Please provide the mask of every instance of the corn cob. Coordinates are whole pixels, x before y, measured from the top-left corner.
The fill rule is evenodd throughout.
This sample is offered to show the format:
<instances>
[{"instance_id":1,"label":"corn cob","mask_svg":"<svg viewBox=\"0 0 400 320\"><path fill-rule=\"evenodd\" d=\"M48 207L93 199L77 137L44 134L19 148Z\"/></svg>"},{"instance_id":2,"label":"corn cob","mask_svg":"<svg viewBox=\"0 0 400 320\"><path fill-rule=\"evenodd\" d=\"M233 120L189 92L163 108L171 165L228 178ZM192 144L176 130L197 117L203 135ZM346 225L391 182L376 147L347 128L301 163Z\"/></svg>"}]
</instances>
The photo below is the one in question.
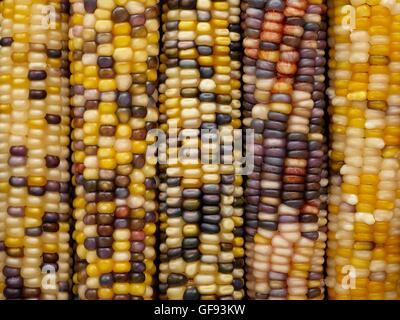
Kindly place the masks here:
<instances>
[{"instance_id":1,"label":"corn cob","mask_svg":"<svg viewBox=\"0 0 400 320\"><path fill-rule=\"evenodd\" d=\"M358 1L330 1L329 14L332 24L329 30L330 52L330 86L329 90L331 123L330 127L331 145L330 157L331 181L330 186L327 282L329 299L398 299L400 295L399 279L400 275L400 192L399 188L400 166L399 160L400 132L400 1L380 1L376 0Z\"/></svg>"},{"instance_id":2,"label":"corn cob","mask_svg":"<svg viewBox=\"0 0 400 320\"><path fill-rule=\"evenodd\" d=\"M76 222L74 237L77 244L77 254L78 260L74 280L77 285L75 291L81 299L104 299L125 300L150 299L154 296L152 287L155 270L155 237L157 214L156 190L157 186L155 159L146 154L147 148L154 140L150 131L157 127L158 113L156 106L159 41L158 1L154 0L117 1L73 0L72 7L71 27L70 31L72 103L73 111L73 181L75 185L74 215Z\"/></svg>"},{"instance_id":3,"label":"corn cob","mask_svg":"<svg viewBox=\"0 0 400 320\"><path fill-rule=\"evenodd\" d=\"M244 125L254 130L255 136L254 152L255 156L255 171L248 176L246 184L246 258L247 293L250 299L321 299L323 295L323 272L326 214L325 205L326 169L323 164L324 156L323 124L324 106L324 58L326 27L324 16L326 9L323 0L291 0L261 1L249 0L242 4L245 54L244 63L244 100L243 105Z\"/></svg>"},{"instance_id":4,"label":"corn cob","mask_svg":"<svg viewBox=\"0 0 400 320\"><path fill-rule=\"evenodd\" d=\"M69 107L68 100L69 92L67 47L68 25L68 3L64 1L23 1L4 1L2 5L3 18L0 38L0 108L1 112L0 129L1 151L0 176L1 202L0 215L4 224L0 226L0 235L5 230L3 249L4 262L1 266L5 281L3 297L7 299L68 299L70 295L70 268L69 223L70 219L68 158L69 154Z\"/></svg>"},{"instance_id":5,"label":"corn cob","mask_svg":"<svg viewBox=\"0 0 400 320\"><path fill-rule=\"evenodd\" d=\"M160 297L166 299L239 299L243 297L242 264L242 212L240 208L241 188L241 178L236 172L232 155L234 129L240 126L240 90L239 74L240 66L238 20L239 16L238 1L192 1L182 2L166 1L163 6L163 51L161 59L160 111L162 115L163 128L168 134L168 151L169 161L161 187L160 199L163 203L161 216ZM175 155L186 152L196 156L183 160ZM221 141L210 141L216 137L211 130L219 132ZM191 137L178 144L178 136ZM221 162L215 162L215 154L221 154ZM201 130L208 131L201 134Z\"/></svg>"}]
</instances>

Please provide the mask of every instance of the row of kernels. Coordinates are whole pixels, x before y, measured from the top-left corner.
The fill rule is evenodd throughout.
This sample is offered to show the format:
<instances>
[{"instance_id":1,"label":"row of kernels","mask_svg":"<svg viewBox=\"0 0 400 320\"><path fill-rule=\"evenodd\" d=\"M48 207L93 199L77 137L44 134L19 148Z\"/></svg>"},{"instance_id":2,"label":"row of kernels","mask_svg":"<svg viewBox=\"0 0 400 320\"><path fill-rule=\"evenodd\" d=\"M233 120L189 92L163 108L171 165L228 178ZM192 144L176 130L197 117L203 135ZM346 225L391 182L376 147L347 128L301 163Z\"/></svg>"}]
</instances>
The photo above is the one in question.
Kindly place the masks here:
<instances>
[{"instance_id":1,"label":"row of kernels","mask_svg":"<svg viewBox=\"0 0 400 320\"><path fill-rule=\"evenodd\" d=\"M35 145L28 145L27 136L29 125L29 116L13 118L12 115L14 108L25 113L29 109L24 109L30 105L29 96L29 85L27 80L23 79L23 76L28 73L27 59L28 49L26 45L19 41L29 40L29 24L28 15L31 7L25 4L20 8L21 17L18 22L18 14L17 10L11 2L7 6L10 12L11 25L17 29L17 25L20 32L12 29L12 36L14 40L10 46L13 71L10 70L10 81L13 88L10 97L10 124L8 165L10 165L10 173L7 209L5 246L7 255L3 272L6 278L6 287L4 290L5 299L22 298L24 285L24 274L22 274L23 262L23 250L25 230L24 229L25 220L24 215L24 199L28 197L28 192L13 185L16 179L11 180L12 176L22 176L20 183L27 184L28 170L26 166L28 148L33 147L34 149ZM44 212L39 209L31 208L34 210L27 210L28 216L30 212L37 214L39 220ZM38 270L37 259L34 260L36 268L32 268L36 278L40 281L38 277L40 270ZM40 256L42 252L40 239L38 242L39 246L35 251ZM35 290L34 295L36 296L41 293ZM19 70L16 72L16 66L20 66ZM9 282L12 278L16 284ZM19 88L20 94L17 93ZM19 171L17 167L21 167Z\"/></svg>"},{"instance_id":2,"label":"row of kernels","mask_svg":"<svg viewBox=\"0 0 400 320\"><path fill-rule=\"evenodd\" d=\"M160 181L158 198L159 202L159 239L160 243L159 250L160 254L159 267L160 276L159 274L159 299L166 299L166 283L167 279L164 275L167 273L168 267L167 253L168 247L165 241L167 236L166 231L168 226L167 185L167 178L166 171L168 166L165 162L159 164L158 171ZM168 128L167 123L166 107L165 102L168 100L166 95L167 89L166 80L168 79L166 73L168 57L165 53L163 47L160 53L159 81L159 85L158 89L159 93L159 128L166 137ZM162 7L162 30L164 35L162 39L164 41L167 31L165 22L166 20L166 13L167 7L164 3ZM160 145L160 154L164 152L164 160L165 160L167 145ZM161 277L163 273L164 278Z\"/></svg>"},{"instance_id":3,"label":"row of kernels","mask_svg":"<svg viewBox=\"0 0 400 320\"><path fill-rule=\"evenodd\" d=\"M5 249L4 245L5 229L5 221L7 200L6 197L7 180L6 176L8 175L7 170L5 170L6 164L6 160L7 154L3 151L0 155L0 270L3 270L5 258ZM9 109L2 99L0 102L0 127L1 125L0 132L0 150L7 150L7 140L6 133L3 128L5 124L7 109ZM0 53L1 65L3 65L4 59L1 52L2 46L3 41L1 40L3 36L2 34L3 18L3 8L4 4L3 1L0 1ZM0 272L0 299L4 299L3 291L5 285L3 272ZM0 85L4 91L3 86L5 83L4 78L0 80ZM2 75L2 71L0 71Z\"/></svg>"},{"instance_id":4,"label":"row of kernels","mask_svg":"<svg viewBox=\"0 0 400 320\"><path fill-rule=\"evenodd\" d=\"M84 32L83 25L84 7L83 1L71 1L71 12L69 34L69 49L70 71L71 97L70 101L72 118L71 123L72 130L71 134L72 166L72 182L75 187L75 191L73 203L74 210L73 215L76 222L74 230L72 235L74 240L74 274L73 278L74 284L73 291L74 295L78 295L77 288L77 283L87 277L85 273L85 263L83 255L85 251L83 247L84 237L84 226L83 219L85 215L85 206L83 180L83 176L84 146L83 141L84 137L83 126L83 115L85 102L83 84L84 77L82 61L83 49L83 40Z\"/></svg>"},{"instance_id":5,"label":"row of kernels","mask_svg":"<svg viewBox=\"0 0 400 320\"><path fill-rule=\"evenodd\" d=\"M57 253L53 252L56 247L48 248L47 253L43 255L43 268L49 269L54 268L57 272L57 280L60 292L55 296L53 288L48 289L49 299L66 299L70 298L71 282L71 254L69 229L71 217L69 181L70 182L69 166L70 120L69 95L68 31L69 25L69 3L65 1L50 1L47 8L55 8L55 21L50 21L49 30L49 40L47 44L47 83L46 114L45 118L48 124L47 138L48 144L46 162L48 168L48 174L51 178L59 182L59 195L55 194L56 188L48 191L54 192L51 205L49 200L46 204L43 230L50 232L57 232L57 236L50 241L54 245L58 240ZM58 214L58 226L49 215L54 209ZM51 28L55 25L55 29Z\"/></svg>"},{"instance_id":6,"label":"row of kernels","mask_svg":"<svg viewBox=\"0 0 400 320\"><path fill-rule=\"evenodd\" d=\"M7 267L7 249L5 241L7 237L8 201L8 193L10 189L9 181L10 175L10 171L8 165L10 142L11 134L10 130L11 126L12 98L11 89L13 79L12 74L13 61L12 60L12 50L11 45L13 41L13 7L3 2L2 13L1 44L1 57L1 76L2 80L1 85L1 101L2 111L0 115L1 119L2 156L1 159L1 180L2 186L1 195L4 201L1 207L2 222L3 224L2 229L2 249L4 252L2 255L2 266L1 271L4 281L4 285L1 289L1 295L3 299L10 295L5 290L7 286L7 280L10 276L9 271L11 267Z\"/></svg>"},{"instance_id":7,"label":"row of kernels","mask_svg":"<svg viewBox=\"0 0 400 320\"><path fill-rule=\"evenodd\" d=\"M3 16L4 2L0 0L0 66L0 72L1 76L0 83L0 96L3 97L0 102L0 176L0 270L3 271L6 254L4 242L5 238L5 224L7 201L8 175L7 164L7 154L8 138L6 128L5 128L7 124L9 111L9 106L4 99L3 91L7 86L7 81L8 77L5 73L4 67L8 57L3 56L2 48L4 43L2 30L3 26ZM0 274L0 300L4 299L3 291L5 286L5 278L2 271Z\"/></svg>"},{"instance_id":8,"label":"row of kernels","mask_svg":"<svg viewBox=\"0 0 400 320\"><path fill-rule=\"evenodd\" d=\"M225 108L226 100L223 95L225 82L223 72L227 70L226 47L222 44L226 38L225 27L228 23L227 11L222 7L228 3L224 1L218 2L210 1L196 3L196 9L205 13L198 16L197 35L195 42L199 55L198 61L200 68L200 75L199 98L201 105L208 103L209 107L205 111L206 115L202 117L202 129L210 130L210 133L203 133L201 146L203 162L202 167L203 174L202 179L201 199L202 203L200 225L201 231L199 248L201 263L199 273L195 282L202 299L216 299L222 286L225 277L218 275L220 269L224 270L224 265L220 265L220 258L223 254L219 245L222 218L220 204L224 195L220 186L221 178L220 173L222 158L221 149L218 145L218 140L208 141L214 137L212 130L219 130L218 119L222 120L222 124L230 121L221 111ZM221 161L214 163L207 160L212 160L215 153L219 154ZM203 155L204 151L210 154ZM219 59L221 64L216 63Z\"/></svg>"},{"instance_id":9,"label":"row of kernels","mask_svg":"<svg viewBox=\"0 0 400 320\"><path fill-rule=\"evenodd\" d=\"M241 299L244 295L244 246L243 207L244 201L243 196L242 177L239 170L242 164L242 153L237 151L233 140L232 162L235 170L235 178L233 182L233 213L234 231L233 229L234 238L233 242L234 264L233 275L234 299ZM233 136L235 140L235 132L242 127L239 120L241 117L241 73L242 45L240 19L240 1L236 0L229 0L229 10L230 14L229 18L231 70L230 74L231 78L232 114L232 120Z\"/></svg>"}]
</instances>

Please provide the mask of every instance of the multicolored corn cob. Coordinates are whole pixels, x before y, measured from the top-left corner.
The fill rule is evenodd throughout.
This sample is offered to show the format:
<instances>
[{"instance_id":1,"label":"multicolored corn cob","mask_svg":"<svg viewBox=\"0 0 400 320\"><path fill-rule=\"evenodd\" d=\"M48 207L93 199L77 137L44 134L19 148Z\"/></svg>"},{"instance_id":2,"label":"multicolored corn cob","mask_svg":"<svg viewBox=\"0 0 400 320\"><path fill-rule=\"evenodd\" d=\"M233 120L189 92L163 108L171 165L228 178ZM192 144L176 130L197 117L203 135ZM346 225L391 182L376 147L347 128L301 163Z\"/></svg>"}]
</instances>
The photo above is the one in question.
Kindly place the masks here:
<instances>
[{"instance_id":1,"label":"multicolored corn cob","mask_svg":"<svg viewBox=\"0 0 400 320\"><path fill-rule=\"evenodd\" d=\"M233 277L235 291L233 296L237 300L241 299L245 296L244 273L245 258L244 245L244 196L242 170L242 158L243 148L237 149L233 141L233 152L228 150L227 154L233 156L228 163L233 163L235 175L234 187L232 193L234 199L232 204L233 208L233 220L235 226L233 230L234 239L233 244L233 249L235 260L234 264ZM230 53L231 62L230 64L231 70L230 74L231 78L232 112L232 128L238 133L242 127L241 116L241 105L242 91L241 89L243 48L242 45L240 18L241 11L240 6L240 0L229 0L229 9ZM235 133L229 132L230 138L236 139Z\"/></svg>"},{"instance_id":2,"label":"multicolored corn cob","mask_svg":"<svg viewBox=\"0 0 400 320\"><path fill-rule=\"evenodd\" d=\"M160 199L162 203L160 217L161 221L160 294L161 299L241 299L243 295L243 265L242 210L239 203L242 196L241 179L234 165L237 160L233 152L234 129L240 128L240 52L239 1L179 1L166 1L163 6L163 51L161 58L160 109L163 129L168 135L167 152L169 162L163 169Z\"/></svg>"},{"instance_id":3,"label":"multicolored corn cob","mask_svg":"<svg viewBox=\"0 0 400 320\"><path fill-rule=\"evenodd\" d=\"M270 1L248 0L242 4L244 39L244 100L243 105L244 125L254 131L255 144L252 148L255 156L255 169L247 178L245 194L246 198L246 262L247 293L250 299L323 299L323 269L326 234L326 194L327 176L324 153L323 119L325 105L324 98L326 31L325 13L326 7L323 0L274 0Z\"/></svg>"},{"instance_id":4,"label":"multicolored corn cob","mask_svg":"<svg viewBox=\"0 0 400 320\"><path fill-rule=\"evenodd\" d=\"M0 265L2 274L0 288L0 297L7 299L66 299L70 298L71 254L69 228L71 210L69 203L69 165L67 159L69 155L69 80L67 47L68 31L68 2L63 0L33 1L26 0L16 1L7 0L1 3L2 15L0 35L0 210Z\"/></svg>"},{"instance_id":5,"label":"multicolored corn cob","mask_svg":"<svg viewBox=\"0 0 400 320\"><path fill-rule=\"evenodd\" d=\"M400 179L400 2L383 0L345 1L330 1L329 14L331 25L329 29L330 55L329 67L330 87L328 91L330 99L329 109L331 117L330 134L331 140L330 163L331 175L330 182L327 281L329 299L398 299L400 295Z\"/></svg>"},{"instance_id":6,"label":"multicolored corn cob","mask_svg":"<svg viewBox=\"0 0 400 320\"><path fill-rule=\"evenodd\" d=\"M74 216L76 220L74 238L77 243L76 251L78 260L74 280L77 285L75 291L81 299L106 299L123 300L150 299L154 296L153 287L153 276L156 270L154 262L156 255L155 247L156 239L157 204L156 193L158 183L154 157L147 155L148 146L155 141L151 131L156 128L158 119L157 100L157 78L159 45L159 17L158 0L136 1L114 1L74 0L72 4L70 39L71 76L73 117L73 181L75 185Z\"/></svg>"}]
</instances>

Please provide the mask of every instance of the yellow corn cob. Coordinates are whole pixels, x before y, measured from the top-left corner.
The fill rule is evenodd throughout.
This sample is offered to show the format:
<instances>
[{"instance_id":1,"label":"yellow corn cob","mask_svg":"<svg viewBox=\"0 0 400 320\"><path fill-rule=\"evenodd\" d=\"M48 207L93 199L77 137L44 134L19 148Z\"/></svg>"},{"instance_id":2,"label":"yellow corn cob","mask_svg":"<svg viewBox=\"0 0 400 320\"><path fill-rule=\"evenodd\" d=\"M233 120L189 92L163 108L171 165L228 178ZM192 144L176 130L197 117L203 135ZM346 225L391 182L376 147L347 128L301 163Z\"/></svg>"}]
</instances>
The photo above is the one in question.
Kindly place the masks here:
<instances>
[{"instance_id":1,"label":"yellow corn cob","mask_svg":"<svg viewBox=\"0 0 400 320\"><path fill-rule=\"evenodd\" d=\"M70 295L70 269L69 222L70 218L68 158L69 154L69 93L67 45L68 27L68 8L67 1L36 1L24 0L14 1L8 0L2 2L2 9L0 61L0 115L1 154L0 167L0 219L6 224L0 224L0 235L4 236L4 251L0 255L2 273L5 277L5 286L1 290L5 299L68 299Z\"/></svg>"},{"instance_id":2,"label":"yellow corn cob","mask_svg":"<svg viewBox=\"0 0 400 320\"><path fill-rule=\"evenodd\" d=\"M400 295L399 279L400 275L400 179L400 37L400 2L373 0L360 1L332 0L329 6L331 25L329 32L330 44L330 87L329 91L331 123L330 127L331 145L330 157L331 177L329 216L327 283L329 299L398 299Z\"/></svg>"}]
</instances>

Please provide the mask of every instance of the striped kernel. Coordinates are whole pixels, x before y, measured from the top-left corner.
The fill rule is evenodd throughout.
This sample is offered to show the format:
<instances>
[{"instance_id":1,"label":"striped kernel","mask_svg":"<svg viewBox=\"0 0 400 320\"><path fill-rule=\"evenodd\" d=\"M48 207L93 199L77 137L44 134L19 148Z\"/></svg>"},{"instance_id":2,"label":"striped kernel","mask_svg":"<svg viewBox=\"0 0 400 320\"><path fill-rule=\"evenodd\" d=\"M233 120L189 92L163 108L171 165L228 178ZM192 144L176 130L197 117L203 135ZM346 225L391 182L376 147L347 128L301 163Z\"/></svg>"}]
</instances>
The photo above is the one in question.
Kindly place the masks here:
<instances>
[{"instance_id":1,"label":"striped kernel","mask_svg":"<svg viewBox=\"0 0 400 320\"><path fill-rule=\"evenodd\" d=\"M68 33L68 2L61 0L38 1L22 0L15 1L7 0L0 5L2 13L0 35L0 257L1 264L0 298L11 299L36 299L50 300L70 298L71 254L69 228L71 213L69 202L69 165L67 159L69 155L69 81L67 45Z\"/></svg>"},{"instance_id":2,"label":"striped kernel","mask_svg":"<svg viewBox=\"0 0 400 320\"><path fill-rule=\"evenodd\" d=\"M328 295L330 299L392 300L400 297L399 277L400 271L400 141L400 1L383 1L377 0L355 1L330 1L329 14L331 25L329 29L330 55L329 67L330 87L328 91L330 100L329 111L331 119L330 130L330 167L331 171L328 224L327 277Z\"/></svg>"},{"instance_id":3,"label":"striped kernel","mask_svg":"<svg viewBox=\"0 0 400 320\"><path fill-rule=\"evenodd\" d=\"M75 0L71 2L72 8L70 35L70 47L73 120L73 182L75 186L74 215L76 221L74 234L77 262L74 278L76 284L74 291L80 299L97 300L133 300L153 298L153 276L156 270L154 262L156 256L155 247L156 239L157 205L156 192L158 185L155 158L146 154L148 147L154 140L151 130L157 128L158 114L156 103L158 99L157 80L159 46L159 12L157 0L126 1L120 0Z\"/></svg>"},{"instance_id":4,"label":"striped kernel","mask_svg":"<svg viewBox=\"0 0 400 320\"><path fill-rule=\"evenodd\" d=\"M241 59L240 48L239 1L169 1L163 3L163 46L160 69L160 117L161 127L168 135L167 149L169 164L161 166L160 207L161 230L159 290L161 299L190 300L240 299L244 296L243 283L243 259L242 198L241 177L237 168L238 156L232 153L234 130L240 128L240 75ZM220 141L214 139L216 130L219 134ZM192 157L178 157L189 153ZM220 159L215 158L219 153Z\"/></svg>"},{"instance_id":5,"label":"striped kernel","mask_svg":"<svg viewBox=\"0 0 400 320\"><path fill-rule=\"evenodd\" d=\"M324 163L326 150L323 134L325 104L324 99L326 28L325 16L326 8L323 0L285 0L267 1L249 0L242 3L242 15L244 35L244 71L243 80L244 100L243 104L244 126L255 131L254 144L255 170L247 178L245 191L246 205L246 264L247 294L250 299L323 299L323 269L326 233L326 203L327 169Z\"/></svg>"}]
</instances>

